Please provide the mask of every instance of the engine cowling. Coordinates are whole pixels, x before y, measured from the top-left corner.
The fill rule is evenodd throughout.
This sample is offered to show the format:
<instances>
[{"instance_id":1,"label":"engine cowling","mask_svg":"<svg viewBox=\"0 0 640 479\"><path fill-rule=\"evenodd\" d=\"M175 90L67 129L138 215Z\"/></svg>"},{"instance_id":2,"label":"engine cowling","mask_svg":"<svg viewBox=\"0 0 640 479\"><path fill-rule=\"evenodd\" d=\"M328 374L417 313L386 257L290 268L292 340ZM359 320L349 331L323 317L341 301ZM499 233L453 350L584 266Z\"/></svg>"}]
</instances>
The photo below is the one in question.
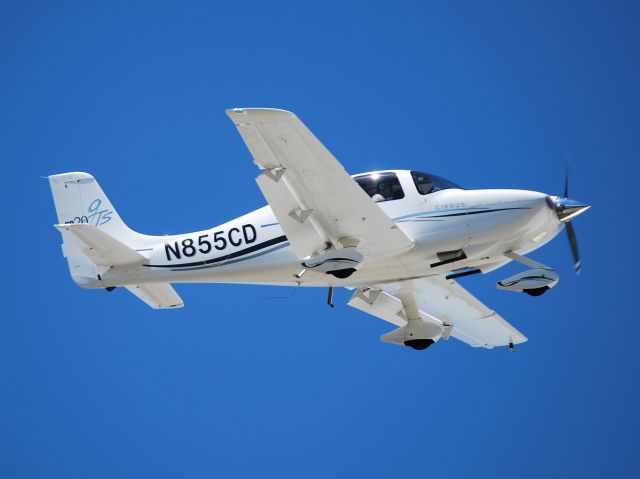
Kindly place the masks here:
<instances>
[{"instance_id":1,"label":"engine cowling","mask_svg":"<svg viewBox=\"0 0 640 479\"><path fill-rule=\"evenodd\" d=\"M381 341L407 346L419 350L425 349L439 340L442 336L444 331L442 326L433 322L429 322L421 320L410 320L407 324L381 336Z\"/></svg>"},{"instance_id":2,"label":"engine cowling","mask_svg":"<svg viewBox=\"0 0 640 479\"><path fill-rule=\"evenodd\" d=\"M497 282L497 289L519 292L523 292L533 296L539 296L556 285L559 280L559 276L554 270L547 268L537 268L522 272L501 281Z\"/></svg>"}]
</instances>

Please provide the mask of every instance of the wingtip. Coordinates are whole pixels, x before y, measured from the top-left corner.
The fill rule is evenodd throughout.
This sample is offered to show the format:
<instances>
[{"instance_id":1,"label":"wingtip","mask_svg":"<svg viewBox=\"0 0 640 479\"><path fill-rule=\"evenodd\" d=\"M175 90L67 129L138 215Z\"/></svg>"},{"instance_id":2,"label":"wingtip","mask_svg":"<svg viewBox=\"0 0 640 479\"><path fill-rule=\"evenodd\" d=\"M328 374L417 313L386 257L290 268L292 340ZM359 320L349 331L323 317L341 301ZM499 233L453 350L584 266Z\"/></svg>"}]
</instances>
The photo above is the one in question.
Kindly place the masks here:
<instances>
[{"instance_id":1,"label":"wingtip","mask_svg":"<svg viewBox=\"0 0 640 479\"><path fill-rule=\"evenodd\" d=\"M284 109L266 108L241 108L231 108L226 110L226 114L233 120L242 119L264 121L293 118L296 116L294 113Z\"/></svg>"}]
</instances>

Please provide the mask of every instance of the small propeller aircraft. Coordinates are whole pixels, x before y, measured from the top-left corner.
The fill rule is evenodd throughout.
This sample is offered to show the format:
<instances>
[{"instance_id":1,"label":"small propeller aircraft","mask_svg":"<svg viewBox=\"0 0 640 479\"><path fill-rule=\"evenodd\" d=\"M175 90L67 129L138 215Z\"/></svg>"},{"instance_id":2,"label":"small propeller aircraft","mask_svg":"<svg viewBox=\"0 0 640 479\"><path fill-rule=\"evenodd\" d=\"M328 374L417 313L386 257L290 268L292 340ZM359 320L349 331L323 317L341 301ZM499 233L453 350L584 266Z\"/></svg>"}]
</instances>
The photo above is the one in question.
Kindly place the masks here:
<instances>
[{"instance_id":1,"label":"small propeller aircraft","mask_svg":"<svg viewBox=\"0 0 640 479\"><path fill-rule=\"evenodd\" d=\"M532 191L501 189L467 190L443 178L419 171L385 170L350 176L332 155L293 113L284 110L238 108L227 111L261 171L256 180L268 205L212 229L171 236L149 236L129 230L91 174L77 172L49 175L64 251L73 280L82 288L103 288L110 291L121 285L153 308L179 308L184 304L170 283L199 282L328 287L328 304L332 306L333 287L346 287L354 291L348 305L398 326L380 339L420 350L451 336L475 347L510 346L527 341L526 337L458 284L454 278L493 271L514 260L531 269L496 283L499 289L540 295L557 285L559 278L554 270L525 256L553 239L564 226L568 235L576 271L580 270L580 259L572 220L590 207L568 198L568 180L562 198Z\"/></svg>"}]
</instances>

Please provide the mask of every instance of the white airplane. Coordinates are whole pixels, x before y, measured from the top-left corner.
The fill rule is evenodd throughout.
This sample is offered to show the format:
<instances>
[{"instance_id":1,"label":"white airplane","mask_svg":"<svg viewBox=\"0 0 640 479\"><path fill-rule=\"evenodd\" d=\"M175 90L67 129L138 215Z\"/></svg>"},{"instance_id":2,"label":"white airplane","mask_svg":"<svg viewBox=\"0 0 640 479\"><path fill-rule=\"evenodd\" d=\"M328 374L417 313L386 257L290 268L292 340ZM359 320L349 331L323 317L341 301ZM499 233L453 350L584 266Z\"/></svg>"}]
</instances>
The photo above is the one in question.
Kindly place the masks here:
<instances>
[{"instance_id":1,"label":"white airplane","mask_svg":"<svg viewBox=\"0 0 640 479\"><path fill-rule=\"evenodd\" d=\"M351 176L294 114L285 110L240 108L227 111L261 171L256 180L269 205L214 228L172 236L148 236L133 231L126 226L94 178L87 173L73 172L49 176L63 244L72 278L80 287L113 289L122 285L153 308L178 308L184 304L170 283L199 282L328 287L328 304L332 306L333 287L354 289L349 305L398 326L380 339L421 350L451 336L475 347L510 346L524 342L526 337L458 284L453 278L492 271L514 260L532 268L496 283L499 289L540 295L557 284L559 277L553 269L524 256L547 243L566 227L577 272L581 265L571 220L590 207L567 198L567 181L563 198L533 191L500 189L468 190L433 174L403 170L385 170Z\"/></svg>"}]
</instances>

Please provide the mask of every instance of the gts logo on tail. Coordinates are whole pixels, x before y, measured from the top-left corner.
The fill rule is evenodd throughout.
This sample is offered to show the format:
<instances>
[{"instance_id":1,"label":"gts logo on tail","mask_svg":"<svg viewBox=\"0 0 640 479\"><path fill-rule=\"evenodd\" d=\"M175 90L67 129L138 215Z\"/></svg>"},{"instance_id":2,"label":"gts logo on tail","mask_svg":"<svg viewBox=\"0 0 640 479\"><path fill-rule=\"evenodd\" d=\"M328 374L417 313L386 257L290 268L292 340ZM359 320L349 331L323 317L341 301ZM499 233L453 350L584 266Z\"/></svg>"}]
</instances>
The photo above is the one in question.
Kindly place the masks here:
<instances>
[{"instance_id":1,"label":"gts logo on tail","mask_svg":"<svg viewBox=\"0 0 640 479\"><path fill-rule=\"evenodd\" d=\"M74 220L65 221L65 224L78 224L83 223L87 224L90 223L96 226L100 226L110 221L112 218L113 211L106 209L99 209L103 200L95 199L89 206L87 210L87 215L77 216L72 219Z\"/></svg>"}]
</instances>

